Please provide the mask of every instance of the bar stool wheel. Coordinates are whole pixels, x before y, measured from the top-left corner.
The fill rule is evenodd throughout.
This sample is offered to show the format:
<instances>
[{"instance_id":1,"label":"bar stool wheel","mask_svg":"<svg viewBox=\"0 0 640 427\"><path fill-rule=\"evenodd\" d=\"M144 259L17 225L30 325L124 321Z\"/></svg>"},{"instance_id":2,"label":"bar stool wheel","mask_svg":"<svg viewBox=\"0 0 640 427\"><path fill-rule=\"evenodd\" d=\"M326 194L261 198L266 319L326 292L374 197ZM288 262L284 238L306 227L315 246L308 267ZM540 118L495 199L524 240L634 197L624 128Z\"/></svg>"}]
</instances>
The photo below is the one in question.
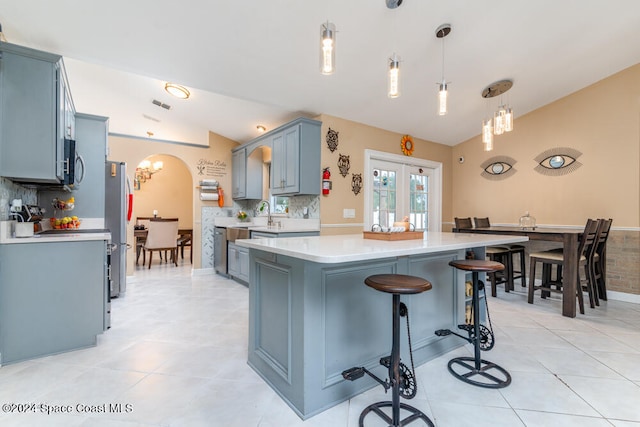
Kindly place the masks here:
<instances>
[{"instance_id":1,"label":"bar stool wheel","mask_svg":"<svg viewBox=\"0 0 640 427\"><path fill-rule=\"evenodd\" d=\"M494 389L507 387L511 382L511 376L505 369L494 363L480 358L480 368L476 370L476 359L473 357L458 357L448 361L448 369L450 373L462 381L474 385L481 387ZM472 377L477 375L481 377L486 381L473 379ZM453 366L457 366L463 369L456 370ZM496 375L490 373L491 370L496 371Z\"/></svg>"},{"instance_id":2,"label":"bar stool wheel","mask_svg":"<svg viewBox=\"0 0 640 427\"><path fill-rule=\"evenodd\" d=\"M391 401L382 401L370 405L361 412L359 419L359 427L364 427L364 419L369 412L373 412L386 422L389 426L393 426L393 419L381 409L387 407L392 408L393 404ZM410 415L403 419L399 425L404 426L414 421L421 419L430 427L435 427L432 421L423 413L419 410L407 404L400 402L399 405L401 410L409 411Z\"/></svg>"}]
</instances>

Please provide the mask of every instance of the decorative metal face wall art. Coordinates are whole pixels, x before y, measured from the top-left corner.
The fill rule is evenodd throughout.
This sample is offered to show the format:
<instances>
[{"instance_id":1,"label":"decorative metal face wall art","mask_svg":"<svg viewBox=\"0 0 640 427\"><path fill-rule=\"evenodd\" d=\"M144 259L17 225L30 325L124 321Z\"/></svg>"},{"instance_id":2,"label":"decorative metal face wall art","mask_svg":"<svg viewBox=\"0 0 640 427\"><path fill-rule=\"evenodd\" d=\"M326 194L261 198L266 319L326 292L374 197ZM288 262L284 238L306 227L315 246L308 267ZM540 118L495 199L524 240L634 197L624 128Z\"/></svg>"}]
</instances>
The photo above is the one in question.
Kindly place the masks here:
<instances>
[{"instance_id":1,"label":"decorative metal face wall art","mask_svg":"<svg viewBox=\"0 0 640 427\"><path fill-rule=\"evenodd\" d=\"M331 152L333 152L337 149L338 143L338 132L329 128L326 136L326 140L328 147Z\"/></svg>"},{"instance_id":2,"label":"decorative metal face wall art","mask_svg":"<svg viewBox=\"0 0 640 427\"><path fill-rule=\"evenodd\" d=\"M343 177L343 179L347 175L350 168L350 156L346 155L339 154L338 165L338 166L340 173Z\"/></svg>"},{"instance_id":3,"label":"decorative metal face wall art","mask_svg":"<svg viewBox=\"0 0 640 427\"><path fill-rule=\"evenodd\" d=\"M487 160L481 164L482 171L481 176L490 180L503 180L513 175L517 171L514 167L516 160L507 156L496 156Z\"/></svg>"},{"instance_id":4,"label":"decorative metal face wall art","mask_svg":"<svg viewBox=\"0 0 640 427\"><path fill-rule=\"evenodd\" d=\"M575 149L564 147L559 147L547 150L537 156L535 160L539 164L533 169L537 172L548 176L559 176L568 174L579 168L582 164L576 160L583 154Z\"/></svg>"},{"instance_id":5,"label":"decorative metal face wall art","mask_svg":"<svg viewBox=\"0 0 640 427\"><path fill-rule=\"evenodd\" d=\"M362 188L363 183L362 182L362 174L352 174L352 184L351 184L354 195L358 195L360 192Z\"/></svg>"}]
</instances>

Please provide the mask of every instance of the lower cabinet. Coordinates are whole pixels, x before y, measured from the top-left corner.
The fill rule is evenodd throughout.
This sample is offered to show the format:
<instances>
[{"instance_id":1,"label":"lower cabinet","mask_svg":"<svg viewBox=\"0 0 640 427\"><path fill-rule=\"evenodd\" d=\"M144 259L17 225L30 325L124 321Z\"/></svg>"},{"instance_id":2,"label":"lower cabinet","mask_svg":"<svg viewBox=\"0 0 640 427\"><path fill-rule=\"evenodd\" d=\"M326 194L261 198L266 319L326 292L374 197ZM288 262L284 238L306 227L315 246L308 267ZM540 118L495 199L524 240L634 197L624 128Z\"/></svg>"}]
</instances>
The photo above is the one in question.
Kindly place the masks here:
<instances>
[{"instance_id":1,"label":"lower cabinet","mask_svg":"<svg viewBox=\"0 0 640 427\"><path fill-rule=\"evenodd\" d=\"M29 243L21 244L0 244L0 364L6 364L95 345L98 334L103 333L107 303L105 271L106 257L106 243L103 239L93 241Z\"/></svg>"},{"instance_id":2,"label":"lower cabinet","mask_svg":"<svg viewBox=\"0 0 640 427\"><path fill-rule=\"evenodd\" d=\"M227 260L228 266L228 275L233 278L246 284L249 282L249 250L229 241L228 246Z\"/></svg>"}]
</instances>

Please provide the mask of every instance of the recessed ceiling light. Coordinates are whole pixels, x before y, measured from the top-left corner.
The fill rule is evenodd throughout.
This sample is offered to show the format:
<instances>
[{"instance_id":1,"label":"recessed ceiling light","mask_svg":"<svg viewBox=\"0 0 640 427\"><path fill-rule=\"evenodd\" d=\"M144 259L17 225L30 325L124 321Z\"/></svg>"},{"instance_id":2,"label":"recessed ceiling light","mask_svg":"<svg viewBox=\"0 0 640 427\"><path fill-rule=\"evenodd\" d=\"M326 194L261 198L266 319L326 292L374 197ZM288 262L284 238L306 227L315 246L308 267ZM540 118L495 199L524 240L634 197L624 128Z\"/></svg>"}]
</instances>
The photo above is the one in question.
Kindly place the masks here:
<instances>
[{"instance_id":1,"label":"recessed ceiling light","mask_svg":"<svg viewBox=\"0 0 640 427\"><path fill-rule=\"evenodd\" d=\"M266 131L266 127L262 125L258 125L256 126L257 130L261 133L264 133Z\"/></svg>"},{"instance_id":2,"label":"recessed ceiling light","mask_svg":"<svg viewBox=\"0 0 640 427\"><path fill-rule=\"evenodd\" d=\"M165 90L172 95L178 98L183 99L188 99L190 95L190 92L185 87L172 83L166 83L165 86Z\"/></svg>"}]
</instances>

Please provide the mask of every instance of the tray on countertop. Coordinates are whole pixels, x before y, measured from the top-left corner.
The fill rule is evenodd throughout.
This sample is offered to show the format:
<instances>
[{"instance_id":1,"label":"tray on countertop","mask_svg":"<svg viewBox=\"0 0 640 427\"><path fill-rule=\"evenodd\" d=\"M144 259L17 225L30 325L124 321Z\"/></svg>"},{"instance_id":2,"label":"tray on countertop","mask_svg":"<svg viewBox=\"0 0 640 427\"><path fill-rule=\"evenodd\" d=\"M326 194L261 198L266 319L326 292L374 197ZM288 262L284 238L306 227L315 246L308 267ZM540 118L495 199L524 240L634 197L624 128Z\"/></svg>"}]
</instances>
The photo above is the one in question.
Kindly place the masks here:
<instances>
[{"instance_id":1,"label":"tray on countertop","mask_svg":"<svg viewBox=\"0 0 640 427\"><path fill-rule=\"evenodd\" d=\"M388 241L407 240L424 239L424 232L420 231L391 232L379 232L363 231L363 238L366 239L383 240Z\"/></svg>"}]
</instances>

